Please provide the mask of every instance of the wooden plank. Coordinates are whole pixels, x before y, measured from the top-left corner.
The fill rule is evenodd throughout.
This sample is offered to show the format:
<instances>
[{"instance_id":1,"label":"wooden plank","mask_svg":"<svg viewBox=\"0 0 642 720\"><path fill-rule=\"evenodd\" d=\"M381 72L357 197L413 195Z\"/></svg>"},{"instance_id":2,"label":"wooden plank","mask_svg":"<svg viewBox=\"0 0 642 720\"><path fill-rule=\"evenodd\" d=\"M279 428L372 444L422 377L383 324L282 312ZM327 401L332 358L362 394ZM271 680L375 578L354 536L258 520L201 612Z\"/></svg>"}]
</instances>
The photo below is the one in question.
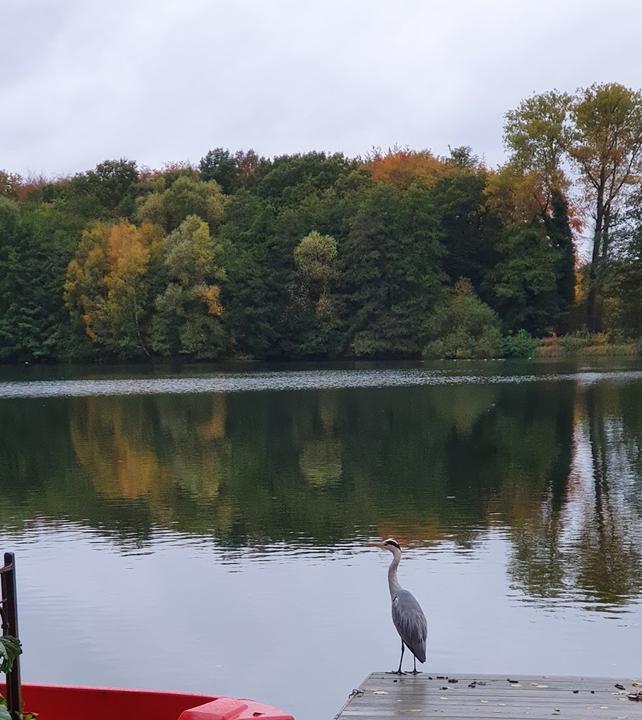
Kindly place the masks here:
<instances>
[{"instance_id":1,"label":"wooden plank","mask_svg":"<svg viewBox=\"0 0 642 720\"><path fill-rule=\"evenodd\" d=\"M642 720L642 702L631 701L628 696L642 692L642 685L633 681L608 678L529 676L449 675L411 674L399 676L393 673L379 673L369 675L338 714L335 720L398 719L444 718L448 720L465 720L498 718L502 720L549 720L554 717L576 720Z\"/></svg>"}]
</instances>

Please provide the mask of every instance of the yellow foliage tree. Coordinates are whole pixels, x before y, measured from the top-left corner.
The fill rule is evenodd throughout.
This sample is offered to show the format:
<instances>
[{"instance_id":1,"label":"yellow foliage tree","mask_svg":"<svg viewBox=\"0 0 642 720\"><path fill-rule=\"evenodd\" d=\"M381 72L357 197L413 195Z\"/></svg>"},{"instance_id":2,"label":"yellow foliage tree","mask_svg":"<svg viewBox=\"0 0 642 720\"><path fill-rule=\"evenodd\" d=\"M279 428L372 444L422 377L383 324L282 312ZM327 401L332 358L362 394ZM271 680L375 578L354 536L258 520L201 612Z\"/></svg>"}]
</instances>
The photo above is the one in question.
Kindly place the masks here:
<instances>
[{"instance_id":1,"label":"yellow foliage tree","mask_svg":"<svg viewBox=\"0 0 642 720\"><path fill-rule=\"evenodd\" d=\"M89 339L110 353L125 356L138 353L148 354L144 330L144 319L148 313L149 298L148 293L147 270L151 259L161 248L163 232L157 225L147 222L138 227L124 221L114 223L100 222L94 224L83 233L74 257L69 264L65 286L65 302L71 315L81 322Z\"/></svg>"}]
</instances>

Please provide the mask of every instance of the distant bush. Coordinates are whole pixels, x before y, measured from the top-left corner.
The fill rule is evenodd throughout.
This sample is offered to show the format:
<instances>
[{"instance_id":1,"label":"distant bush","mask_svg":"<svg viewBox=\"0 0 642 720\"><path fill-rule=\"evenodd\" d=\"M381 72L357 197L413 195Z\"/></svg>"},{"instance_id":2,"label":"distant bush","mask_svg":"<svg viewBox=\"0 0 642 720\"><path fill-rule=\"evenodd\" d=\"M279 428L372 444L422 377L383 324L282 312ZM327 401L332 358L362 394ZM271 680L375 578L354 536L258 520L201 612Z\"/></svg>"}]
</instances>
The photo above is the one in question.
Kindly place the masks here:
<instances>
[{"instance_id":1,"label":"distant bush","mask_svg":"<svg viewBox=\"0 0 642 720\"><path fill-rule=\"evenodd\" d=\"M452 289L447 300L435 308L427 323L428 335L431 339L424 349L424 356L430 358L443 358L462 359L499 357L500 351L501 337L499 319L493 310L479 299L468 279L459 279Z\"/></svg>"},{"instance_id":2,"label":"distant bush","mask_svg":"<svg viewBox=\"0 0 642 720\"><path fill-rule=\"evenodd\" d=\"M515 358L529 358L533 356L538 345L538 341L534 338L530 336L528 332L522 329L513 335L504 337L501 344L501 352L504 357Z\"/></svg>"}]
</instances>

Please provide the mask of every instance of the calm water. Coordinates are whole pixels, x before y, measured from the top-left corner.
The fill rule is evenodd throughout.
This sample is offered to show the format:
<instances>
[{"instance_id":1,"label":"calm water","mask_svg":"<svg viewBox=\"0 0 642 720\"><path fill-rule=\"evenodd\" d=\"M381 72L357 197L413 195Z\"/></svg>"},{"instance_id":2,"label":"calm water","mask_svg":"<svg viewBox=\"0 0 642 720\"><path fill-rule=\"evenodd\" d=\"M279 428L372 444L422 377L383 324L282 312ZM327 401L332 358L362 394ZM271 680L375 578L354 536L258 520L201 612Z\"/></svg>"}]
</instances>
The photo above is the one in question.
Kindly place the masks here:
<instances>
[{"instance_id":1,"label":"calm water","mask_svg":"<svg viewBox=\"0 0 642 720\"><path fill-rule=\"evenodd\" d=\"M216 372L200 367L176 371L135 369L5 369L0 376L0 549L15 549L18 557L25 676L28 680L190 690L255 697L290 709L301 720L329 720L367 672L397 667L399 643L390 619L386 578L387 554L362 547L368 539L393 535L406 547L399 579L418 596L429 618L429 670L642 676L642 372L636 368L487 364L438 367Z\"/></svg>"}]
</instances>

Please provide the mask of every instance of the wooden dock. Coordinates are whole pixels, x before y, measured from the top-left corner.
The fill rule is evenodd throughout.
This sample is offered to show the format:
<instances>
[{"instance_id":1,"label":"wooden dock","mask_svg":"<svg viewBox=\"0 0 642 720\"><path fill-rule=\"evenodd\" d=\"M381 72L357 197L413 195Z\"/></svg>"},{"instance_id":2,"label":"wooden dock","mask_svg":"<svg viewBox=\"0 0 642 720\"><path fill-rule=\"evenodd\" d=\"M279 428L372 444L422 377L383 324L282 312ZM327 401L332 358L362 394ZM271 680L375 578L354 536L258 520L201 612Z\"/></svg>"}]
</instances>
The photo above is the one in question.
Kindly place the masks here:
<instances>
[{"instance_id":1,"label":"wooden dock","mask_svg":"<svg viewBox=\"0 0 642 720\"><path fill-rule=\"evenodd\" d=\"M494 718L509 719L548 720L553 717L581 720L596 718L603 720L642 720L642 681L595 678L535 676L435 675L424 673L414 676L379 672L369 675L360 687L352 692L346 704L336 717L337 720L399 718L415 719L440 717L455 720L487 719Z\"/></svg>"}]
</instances>

